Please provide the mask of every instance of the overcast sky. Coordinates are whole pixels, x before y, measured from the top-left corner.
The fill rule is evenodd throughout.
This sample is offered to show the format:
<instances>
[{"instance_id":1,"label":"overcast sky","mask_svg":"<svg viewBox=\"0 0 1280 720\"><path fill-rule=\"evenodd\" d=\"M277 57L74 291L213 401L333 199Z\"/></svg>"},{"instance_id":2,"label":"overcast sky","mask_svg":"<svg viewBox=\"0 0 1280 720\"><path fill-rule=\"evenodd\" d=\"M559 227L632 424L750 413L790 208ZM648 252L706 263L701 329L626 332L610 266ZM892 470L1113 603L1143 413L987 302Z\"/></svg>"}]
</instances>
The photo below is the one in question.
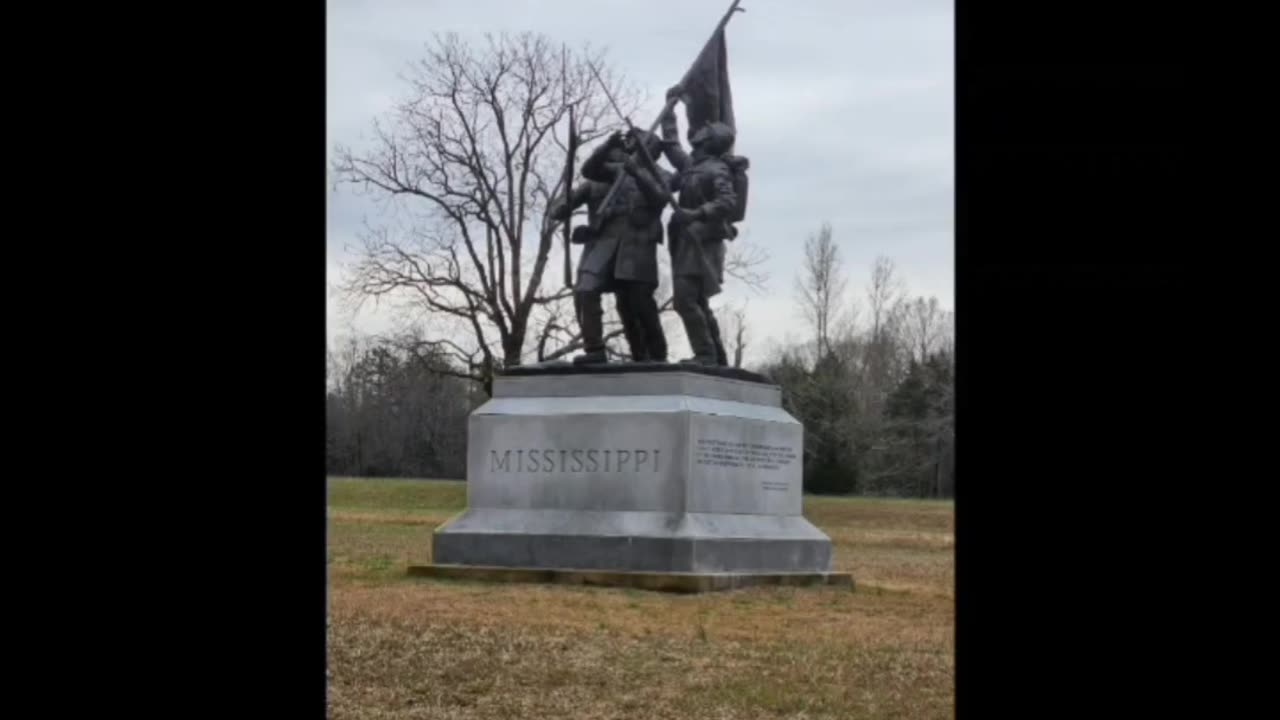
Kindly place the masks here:
<instances>
[{"instance_id":1,"label":"overcast sky","mask_svg":"<svg viewBox=\"0 0 1280 720\"><path fill-rule=\"evenodd\" d=\"M953 6L948 0L745 0L727 29L728 61L738 127L737 153L751 158L751 191L743 238L770 253L768 293L751 293L732 280L713 304L748 304L753 345L747 361L761 359L773 343L800 340L805 334L792 292L805 238L829 220L850 278L850 293L860 296L876 255L893 258L912 295L936 296L945 309L953 309L953 136L954 78ZM406 89L399 77L434 32L456 32L468 40L482 41L484 33L535 31L576 48L587 42L608 48L608 61L651 98L639 124L647 125L660 110L665 89L680 79L729 4L726 0L328 0L328 142L359 145L375 117L386 114ZM330 191L328 218L329 279L332 284L365 218L376 224L380 208L340 187ZM351 319L329 300L329 338L356 330L375 331L388 327L384 313L369 311ZM686 356L687 344L678 325L671 340L674 359Z\"/></svg>"}]
</instances>

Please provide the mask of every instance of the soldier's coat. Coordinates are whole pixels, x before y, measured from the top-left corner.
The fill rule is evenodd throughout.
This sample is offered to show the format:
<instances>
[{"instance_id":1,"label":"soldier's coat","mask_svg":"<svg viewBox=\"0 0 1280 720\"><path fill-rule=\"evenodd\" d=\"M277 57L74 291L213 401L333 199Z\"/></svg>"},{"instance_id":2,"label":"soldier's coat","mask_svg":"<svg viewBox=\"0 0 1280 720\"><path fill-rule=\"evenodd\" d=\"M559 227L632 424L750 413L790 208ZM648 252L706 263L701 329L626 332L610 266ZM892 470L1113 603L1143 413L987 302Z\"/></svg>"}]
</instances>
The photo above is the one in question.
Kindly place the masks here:
<instances>
[{"instance_id":1,"label":"soldier's coat","mask_svg":"<svg viewBox=\"0 0 1280 720\"><path fill-rule=\"evenodd\" d=\"M709 142L711 154L690 156L680 145L674 113L667 113L662 119L663 152L678 172L669 187L679 193L678 206L696 212L700 217L688 223L669 223L668 232L673 276L697 276L701 278L704 292L709 297L719 293L723 282L728 222L736 203L736 199L731 168L725 160L713 153L732 144L732 136L721 133L712 125L713 138Z\"/></svg>"},{"instance_id":2,"label":"soldier's coat","mask_svg":"<svg viewBox=\"0 0 1280 720\"><path fill-rule=\"evenodd\" d=\"M602 145L583 165L583 181L574 191L569 200L571 209L587 204L589 221L593 222L601 212L607 212L592 239L586 243L579 261L576 292L611 291L614 279L658 285L657 246L664 239L661 218L664 201L662 195L651 185L642 186L620 163L606 162L608 149ZM618 172L623 174L621 184L608 210L600 208ZM671 185L673 177L670 173L658 167L664 185Z\"/></svg>"}]
</instances>

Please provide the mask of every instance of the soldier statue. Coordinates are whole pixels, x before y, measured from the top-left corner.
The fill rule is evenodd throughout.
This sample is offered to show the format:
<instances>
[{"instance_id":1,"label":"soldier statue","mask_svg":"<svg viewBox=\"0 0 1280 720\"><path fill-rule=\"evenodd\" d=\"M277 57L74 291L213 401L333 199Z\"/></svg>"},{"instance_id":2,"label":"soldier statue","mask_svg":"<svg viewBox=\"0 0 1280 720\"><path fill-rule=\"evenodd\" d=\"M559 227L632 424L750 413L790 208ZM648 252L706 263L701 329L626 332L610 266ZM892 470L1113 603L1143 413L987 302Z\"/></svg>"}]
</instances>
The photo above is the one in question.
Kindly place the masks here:
<instances>
[{"instance_id":1,"label":"soldier statue","mask_svg":"<svg viewBox=\"0 0 1280 720\"><path fill-rule=\"evenodd\" d=\"M632 134L615 133L592 154L582 167L583 182L570 193L567 202L560 201L550 211L554 219L566 221L574 209L586 203L588 210L588 225L575 228L572 242L584 245L575 286L575 301L585 352L574 359L575 364L607 363L603 329L602 294L613 291L632 361L667 362L667 346L654 296L658 284L657 245L663 242L662 215L665 197L661 187L638 165L638 142L644 142L652 157L661 150L661 140L651 133L636 132ZM621 181L607 208L600 206L621 173ZM672 175L659 168L662 184L669 185Z\"/></svg>"},{"instance_id":2,"label":"soldier statue","mask_svg":"<svg viewBox=\"0 0 1280 720\"><path fill-rule=\"evenodd\" d=\"M672 212L668 228L669 247L672 263L674 307L681 319L694 356L681 362L703 365L728 365L727 355L708 299L720 292L723 284L726 243L736 233L731 225L739 199L735 193L733 161L738 160L729 154L735 139L733 127L721 122L706 123L689 137L693 153L687 154L681 146L673 105L670 101L661 119L663 153L677 172L670 186L678 195L678 209ZM683 89L678 85L667 91L668 100L681 97Z\"/></svg>"}]
</instances>

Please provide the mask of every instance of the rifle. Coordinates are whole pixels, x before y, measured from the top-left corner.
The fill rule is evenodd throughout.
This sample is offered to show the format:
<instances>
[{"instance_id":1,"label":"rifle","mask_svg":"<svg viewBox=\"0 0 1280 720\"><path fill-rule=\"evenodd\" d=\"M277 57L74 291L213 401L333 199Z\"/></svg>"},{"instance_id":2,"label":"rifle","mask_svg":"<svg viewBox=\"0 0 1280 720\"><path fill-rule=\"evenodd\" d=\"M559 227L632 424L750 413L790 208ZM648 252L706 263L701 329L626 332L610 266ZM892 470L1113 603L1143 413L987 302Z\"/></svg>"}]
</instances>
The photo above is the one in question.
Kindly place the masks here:
<instances>
[{"instance_id":1,"label":"rifle","mask_svg":"<svg viewBox=\"0 0 1280 720\"><path fill-rule=\"evenodd\" d=\"M564 172L551 192L549 198L556 198L563 189L566 206L572 195L572 182L574 174L574 163L579 139L576 132L575 106L567 103L567 84L562 84L563 102L568 105L569 119L566 166ZM567 289L573 289L572 274L571 249L572 226L571 216L564 221L563 230L564 256L563 260L564 284ZM567 49L562 47L562 77L567 79ZM546 232L549 216L543 216L543 232ZM549 207L554 203L549 199Z\"/></svg>"},{"instance_id":2,"label":"rifle","mask_svg":"<svg viewBox=\"0 0 1280 720\"><path fill-rule=\"evenodd\" d=\"M566 167L563 180L565 190L566 204L571 197L572 180L574 175L574 163L577 147L575 112L574 106L569 105L568 145ZM563 227L563 262L564 284L567 289L573 288L571 253L571 219L566 218ZM567 56L562 48L562 75L567 77ZM563 90L567 104L567 86L563 86Z\"/></svg>"}]
</instances>

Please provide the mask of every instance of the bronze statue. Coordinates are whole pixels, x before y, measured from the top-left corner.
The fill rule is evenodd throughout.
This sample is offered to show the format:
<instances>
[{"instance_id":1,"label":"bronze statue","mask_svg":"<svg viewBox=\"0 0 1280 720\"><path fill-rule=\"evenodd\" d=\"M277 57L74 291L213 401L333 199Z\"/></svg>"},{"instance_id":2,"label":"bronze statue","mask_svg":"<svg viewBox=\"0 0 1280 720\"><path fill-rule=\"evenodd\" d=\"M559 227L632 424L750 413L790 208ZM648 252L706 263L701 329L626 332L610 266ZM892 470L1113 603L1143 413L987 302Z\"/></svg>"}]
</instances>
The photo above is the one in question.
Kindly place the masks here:
<instances>
[{"instance_id":1,"label":"bronze statue","mask_svg":"<svg viewBox=\"0 0 1280 720\"><path fill-rule=\"evenodd\" d=\"M674 306L683 323L694 357L684 361L704 365L728 365L727 357L709 299L721 291L724 280L725 242L735 234L731 223L742 214L734 184L735 168L731 154L735 135L732 126L718 121L704 124L689 136L693 153L686 153L681 146L672 100L680 97L684 89L678 85L667 91L668 103L661 119L664 154L677 172L670 189L678 193L678 208L672 213L668 228L669 246L672 262Z\"/></svg>"},{"instance_id":2,"label":"bronze statue","mask_svg":"<svg viewBox=\"0 0 1280 720\"><path fill-rule=\"evenodd\" d=\"M607 362L603 332L602 294L612 291L633 361L667 361L667 346L654 296L658 283L656 248L663 240L662 215L665 195L636 163L640 138L653 155L658 152L661 142L655 135L615 133L591 155L582 167L583 182L569 194L568 202L559 202L552 210L552 218L566 221L574 209L584 204L588 206L588 225L574 229L574 242L585 245L580 259L574 299L584 343L584 353L573 360L578 364ZM606 208L602 206L616 180L620 181ZM669 172L660 181L670 183Z\"/></svg>"},{"instance_id":3,"label":"bronze statue","mask_svg":"<svg viewBox=\"0 0 1280 720\"><path fill-rule=\"evenodd\" d=\"M674 304L695 355L684 363L728 366L728 358L708 299L720 292L724 281L725 241L738 235L734 223L745 219L748 159L732 155L736 133L723 30L741 1L734 0L681 82L669 90L664 108L647 132L634 127L601 79L605 95L629 129L625 139L616 133L584 166L583 173L590 183L571 196L568 207L559 208L558 217L567 218L573 207L587 202L591 227L583 241L590 243L580 262L576 301L587 352L574 362L605 362L599 296L618 280L638 281L643 289L622 286L618 304L634 359L665 359L665 338L655 347L654 338L663 338L652 296L657 283L654 245L662 242L660 217L665 203L674 207L668 226L672 264ZM692 154L687 154L680 145L674 107L678 100L686 105ZM619 247L630 247L643 262L643 271L635 272L636 264L624 265ZM659 148L678 172L674 176L653 162ZM661 123L662 141L656 141L652 131ZM606 223L619 237L600 231ZM591 64L592 73L600 80L599 71Z\"/></svg>"}]
</instances>

